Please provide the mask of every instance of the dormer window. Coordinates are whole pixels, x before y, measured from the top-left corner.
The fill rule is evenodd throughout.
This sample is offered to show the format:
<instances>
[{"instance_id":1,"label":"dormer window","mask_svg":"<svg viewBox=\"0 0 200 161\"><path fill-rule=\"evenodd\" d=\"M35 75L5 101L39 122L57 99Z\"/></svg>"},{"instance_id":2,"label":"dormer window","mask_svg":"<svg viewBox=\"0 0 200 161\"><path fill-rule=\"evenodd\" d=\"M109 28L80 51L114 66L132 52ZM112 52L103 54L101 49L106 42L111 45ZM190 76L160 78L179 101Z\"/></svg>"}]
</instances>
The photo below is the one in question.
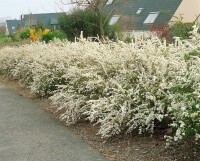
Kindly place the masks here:
<instances>
[{"instance_id":1,"label":"dormer window","mask_svg":"<svg viewBox=\"0 0 200 161\"><path fill-rule=\"evenodd\" d=\"M116 15L112 16L109 22L109 25L113 25L116 24L120 17L119 15Z\"/></svg>"},{"instance_id":2,"label":"dormer window","mask_svg":"<svg viewBox=\"0 0 200 161\"><path fill-rule=\"evenodd\" d=\"M144 24L150 24L154 23L157 18L159 14L159 12L150 12L146 19L145 18Z\"/></svg>"},{"instance_id":3,"label":"dormer window","mask_svg":"<svg viewBox=\"0 0 200 161\"><path fill-rule=\"evenodd\" d=\"M140 13L141 15L141 11L142 12L144 8L139 8L137 12L135 13L139 15Z\"/></svg>"},{"instance_id":4,"label":"dormer window","mask_svg":"<svg viewBox=\"0 0 200 161\"><path fill-rule=\"evenodd\" d=\"M113 3L113 0L108 0L106 3L106 5L109 5Z\"/></svg>"}]
</instances>

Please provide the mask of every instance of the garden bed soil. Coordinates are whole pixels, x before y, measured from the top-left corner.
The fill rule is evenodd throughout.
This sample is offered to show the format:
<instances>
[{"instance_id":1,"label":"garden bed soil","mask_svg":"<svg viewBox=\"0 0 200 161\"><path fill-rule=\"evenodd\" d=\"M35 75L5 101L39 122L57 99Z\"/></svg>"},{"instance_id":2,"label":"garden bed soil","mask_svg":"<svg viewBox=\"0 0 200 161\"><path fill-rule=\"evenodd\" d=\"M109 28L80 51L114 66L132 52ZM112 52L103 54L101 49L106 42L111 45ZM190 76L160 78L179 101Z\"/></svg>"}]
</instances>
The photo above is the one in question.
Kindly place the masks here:
<instances>
[{"instance_id":1,"label":"garden bed soil","mask_svg":"<svg viewBox=\"0 0 200 161\"><path fill-rule=\"evenodd\" d=\"M200 161L200 142L195 143L191 137L182 142L171 146L167 148L165 146L164 133L165 132L161 130L157 132L152 136L148 135L138 135L137 133L129 135L120 135L107 140L101 138L100 136L96 135L98 131L98 125L94 126L90 123L86 122L81 122L70 127L75 134L81 137L92 146L96 149L110 161ZM32 100L39 105L52 113L54 112L51 107L51 103L48 99L44 98L38 98L32 95L29 89L23 88L20 84L15 81L7 79L3 77L0 77L0 80L10 88L18 93L23 97L28 98Z\"/></svg>"}]
</instances>

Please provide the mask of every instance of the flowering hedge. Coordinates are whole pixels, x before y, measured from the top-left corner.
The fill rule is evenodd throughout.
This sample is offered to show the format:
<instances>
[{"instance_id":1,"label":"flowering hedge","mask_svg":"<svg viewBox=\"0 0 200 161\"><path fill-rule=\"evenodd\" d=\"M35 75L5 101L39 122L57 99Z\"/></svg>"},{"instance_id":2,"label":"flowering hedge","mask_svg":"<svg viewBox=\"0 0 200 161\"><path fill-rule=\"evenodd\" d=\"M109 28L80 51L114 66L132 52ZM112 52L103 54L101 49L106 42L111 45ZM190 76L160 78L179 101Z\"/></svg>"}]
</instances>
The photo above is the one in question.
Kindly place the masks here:
<instances>
[{"instance_id":1,"label":"flowering hedge","mask_svg":"<svg viewBox=\"0 0 200 161\"><path fill-rule=\"evenodd\" d=\"M192 135L198 139L200 132L200 50L200 36L195 28L192 34L192 39L187 41L182 41L177 38L175 44L171 44L167 45L156 37L146 40L136 38L134 43L128 44L121 42L110 42L106 43L90 42L82 39L78 42L62 42L58 40L47 44L36 42L31 44L18 47L7 47L0 50L0 72L7 76L20 81L24 85L30 88L33 93L43 97L45 96L50 97L55 109L60 115L60 119L68 124L74 123L80 120L87 120L100 125L99 133L104 137L110 137L122 133L131 133L134 129L141 133L148 132L153 133L158 124L161 125L168 124L173 130L171 136L166 136L167 141L176 141Z\"/></svg>"}]
</instances>

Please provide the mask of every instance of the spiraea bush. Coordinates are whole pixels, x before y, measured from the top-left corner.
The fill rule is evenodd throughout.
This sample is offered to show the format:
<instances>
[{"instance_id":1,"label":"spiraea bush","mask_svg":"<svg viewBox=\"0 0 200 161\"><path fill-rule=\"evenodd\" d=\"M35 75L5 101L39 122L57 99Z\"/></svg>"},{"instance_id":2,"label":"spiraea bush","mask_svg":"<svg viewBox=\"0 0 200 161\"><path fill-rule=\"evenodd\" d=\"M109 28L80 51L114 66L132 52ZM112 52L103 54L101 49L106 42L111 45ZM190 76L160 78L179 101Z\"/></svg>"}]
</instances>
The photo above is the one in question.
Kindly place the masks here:
<instances>
[{"instance_id":1,"label":"spiraea bush","mask_svg":"<svg viewBox=\"0 0 200 161\"><path fill-rule=\"evenodd\" d=\"M88 120L93 123L100 125L99 134L104 138L113 136L122 133L130 133L136 130L140 133L148 132L152 134L158 125L166 125L174 131L169 135L165 137L168 142L181 140L189 136L195 136L198 140L200 132L200 40L200 36L195 27L190 40L181 40L177 38L174 44L166 44L166 42L155 37L145 40L141 38L135 38L135 42L127 44L123 42L109 42L105 43L97 42L92 42L82 39L77 42L60 41L56 40L48 44L37 42L31 44L18 47L6 47L0 50L0 72L7 76L20 81L24 85L30 88L33 93L39 96L51 98L54 107L60 115L60 119L68 124L72 124L82 120Z\"/></svg>"}]
</instances>

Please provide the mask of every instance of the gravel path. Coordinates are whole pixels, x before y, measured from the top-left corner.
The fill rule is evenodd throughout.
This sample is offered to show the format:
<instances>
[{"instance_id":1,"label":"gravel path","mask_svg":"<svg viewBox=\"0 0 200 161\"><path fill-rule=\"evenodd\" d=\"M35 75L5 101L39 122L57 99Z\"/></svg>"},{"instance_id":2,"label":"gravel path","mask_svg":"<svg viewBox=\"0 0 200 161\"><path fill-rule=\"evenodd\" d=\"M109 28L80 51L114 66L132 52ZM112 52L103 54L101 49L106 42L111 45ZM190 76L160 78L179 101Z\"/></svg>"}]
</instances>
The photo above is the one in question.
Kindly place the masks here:
<instances>
[{"instance_id":1,"label":"gravel path","mask_svg":"<svg viewBox=\"0 0 200 161\"><path fill-rule=\"evenodd\" d=\"M103 161L107 159L100 155L98 151L96 151L80 138L74 134L57 120L53 118L53 116L47 112L41 107L39 107L29 100L22 97L18 94L9 89L3 84L0 81L0 161Z\"/></svg>"}]
</instances>

